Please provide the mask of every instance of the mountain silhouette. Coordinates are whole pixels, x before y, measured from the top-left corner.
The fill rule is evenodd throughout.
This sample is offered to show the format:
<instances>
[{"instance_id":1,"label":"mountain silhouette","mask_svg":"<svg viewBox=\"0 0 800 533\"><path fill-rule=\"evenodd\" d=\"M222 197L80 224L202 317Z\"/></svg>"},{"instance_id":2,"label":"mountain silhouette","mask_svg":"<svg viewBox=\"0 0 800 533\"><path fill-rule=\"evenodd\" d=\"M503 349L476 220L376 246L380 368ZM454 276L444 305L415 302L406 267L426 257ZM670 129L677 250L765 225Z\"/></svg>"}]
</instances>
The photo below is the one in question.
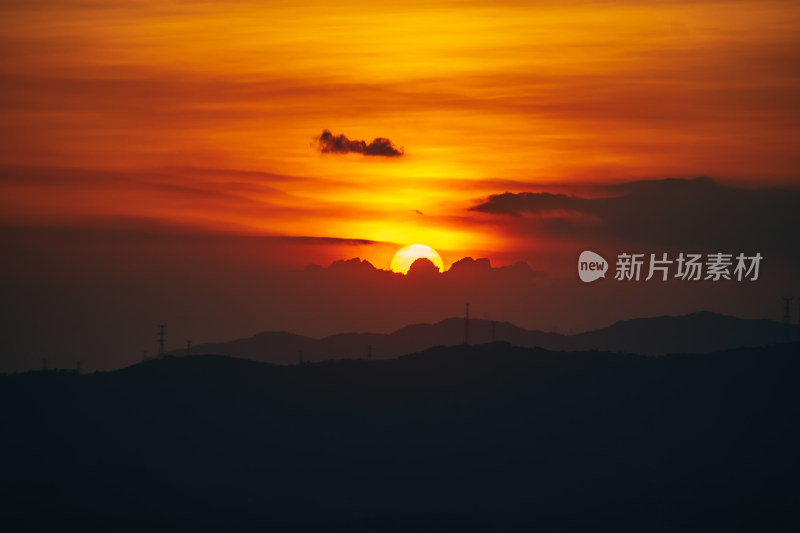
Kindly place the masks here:
<instances>
[{"instance_id":1,"label":"mountain silhouette","mask_svg":"<svg viewBox=\"0 0 800 533\"><path fill-rule=\"evenodd\" d=\"M0 425L4 432L0 494L3 530L400 532L405 531L618 531L798 531L797 480L800 471L798 431L793 427L800 413L798 344L654 358L598 351L560 352L517 347L501 342L474 346L439 347L387 361L339 360L288 366L217 356L164 357L112 372L83 375L58 370L0 376Z\"/></svg>"},{"instance_id":2,"label":"mountain silhouette","mask_svg":"<svg viewBox=\"0 0 800 533\"><path fill-rule=\"evenodd\" d=\"M470 319L470 340L478 344L499 340L523 347L540 347L553 350L595 350L618 351L648 355L660 355L674 353L703 353L740 347L767 345L785 340L785 325L771 320L749 320L707 312L699 312L682 316L666 316L620 321L606 328L572 335L568 335L524 329L507 322L495 322L479 319ZM238 357L280 364L295 364L301 351L305 361L319 361L331 359L372 357L378 359L392 358L441 345L458 345L464 343L464 318L449 318L434 324L421 324L409 325L389 334L344 333L318 339L281 332L264 332L250 338L230 342L201 344L193 348L194 353L206 353ZM171 355L181 355L184 351L176 350Z\"/></svg>"}]
</instances>

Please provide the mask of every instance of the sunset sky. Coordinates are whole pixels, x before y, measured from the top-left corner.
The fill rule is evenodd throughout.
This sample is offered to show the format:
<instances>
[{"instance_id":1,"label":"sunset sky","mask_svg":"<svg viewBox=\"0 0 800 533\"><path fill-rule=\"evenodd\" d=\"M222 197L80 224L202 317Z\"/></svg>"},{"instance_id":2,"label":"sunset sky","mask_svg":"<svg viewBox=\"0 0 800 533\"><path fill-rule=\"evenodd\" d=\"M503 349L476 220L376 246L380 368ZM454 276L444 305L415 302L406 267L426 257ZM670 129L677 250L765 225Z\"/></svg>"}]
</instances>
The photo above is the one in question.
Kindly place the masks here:
<instances>
[{"instance_id":1,"label":"sunset sky","mask_svg":"<svg viewBox=\"0 0 800 533\"><path fill-rule=\"evenodd\" d=\"M526 2L522 1L328 2L298 1L158 2L154 1L28 0L2 2L0 34L0 226L10 259L4 267L6 287L15 289L5 312L16 315L21 301L30 308L16 326L26 333L47 314L42 308L64 304L57 294L105 279L120 292L96 290L120 307L140 284L158 283L158 256L166 263L221 264L208 280L266 269L297 269L358 256L385 270L397 248L416 243L432 246L448 266L464 256L487 257L497 267L523 260L551 279L574 277L573 258L596 242L615 250L633 245L656 252L688 245L706 251L752 252L763 241L784 273L797 270L796 239L775 230L796 221L800 120L800 4L793 1ZM638 222L619 218L618 213L668 215L669 208L652 209L660 198L673 198L685 209L685 195L701 201L686 212L689 222L703 225L703 212L745 238L741 243L720 229L698 239L688 222L674 228L686 241L656 229L659 218L646 219L639 235L620 230ZM323 130L368 144L381 137L403 152L394 156L320 150ZM522 192L559 194L580 199L505 211L491 195ZM688 189L646 192L629 182L660 180L677 177ZM221 336L296 325L301 320L271 325L251 317L247 325L219 330ZM580 329L608 323L623 316L605 316L563 325ZM171 305L178 298L173 281L153 290ZM47 298L31 300L28 288L48 285ZM417 318L397 316L380 324L384 329ZM773 290L798 288L775 274ZM712 189L690 180L700 176L713 178ZM763 225L735 226L747 215ZM338 324L309 328L311 332L332 332ZM527 316L525 326L552 327ZM131 339L151 334L139 325ZM679 310L714 306L695 302ZM646 313L638 306L618 315ZM623 198L608 208L602 198ZM85 313L85 331L96 316ZM373 327L355 320L352 329ZM741 295L743 310L752 299Z\"/></svg>"}]
</instances>

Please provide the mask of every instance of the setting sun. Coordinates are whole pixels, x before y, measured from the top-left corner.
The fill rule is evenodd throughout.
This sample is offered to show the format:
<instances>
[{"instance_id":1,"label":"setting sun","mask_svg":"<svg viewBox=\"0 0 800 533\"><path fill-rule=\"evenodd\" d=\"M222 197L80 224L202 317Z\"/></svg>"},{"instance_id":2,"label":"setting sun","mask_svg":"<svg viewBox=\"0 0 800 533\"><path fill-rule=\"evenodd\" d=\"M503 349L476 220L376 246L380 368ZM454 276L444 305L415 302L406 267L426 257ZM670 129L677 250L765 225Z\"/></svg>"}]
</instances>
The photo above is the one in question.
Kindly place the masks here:
<instances>
[{"instance_id":1,"label":"setting sun","mask_svg":"<svg viewBox=\"0 0 800 533\"><path fill-rule=\"evenodd\" d=\"M441 272L444 268L443 261L437 252L432 248L428 246L419 244L415 244L404 247L398 250L392 259L390 267L392 271L402 273L407 273L412 264L416 259L423 258L429 259Z\"/></svg>"}]
</instances>

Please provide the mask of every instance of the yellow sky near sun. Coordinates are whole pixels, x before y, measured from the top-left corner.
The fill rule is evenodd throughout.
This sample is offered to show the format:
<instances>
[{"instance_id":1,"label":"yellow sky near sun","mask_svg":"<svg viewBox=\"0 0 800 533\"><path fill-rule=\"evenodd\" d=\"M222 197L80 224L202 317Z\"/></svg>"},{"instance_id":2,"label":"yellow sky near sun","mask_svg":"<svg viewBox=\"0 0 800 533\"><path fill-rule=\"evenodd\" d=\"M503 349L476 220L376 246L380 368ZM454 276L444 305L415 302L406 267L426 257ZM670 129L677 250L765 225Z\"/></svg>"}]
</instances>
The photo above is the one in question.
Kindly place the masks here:
<instances>
[{"instance_id":1,"label":"yellow sky near sun","mask_svg":"<svg viewBox=\"0 0 800 533\"><path fill-rule=\"evenodd\" d=\"M418 242L455 253L506 250L513 245L465 209L494 191L498 180L520 182L515 190L536 190L540 183L577 183L704 175L754 182L794 183L800 157L796 151L800 46L796 25L800 9L795 2L656 2L641 6L631 2L249 2L128 2L124 7L102 2L36 0L4 4L0 38L6 59L1 66L0 164L6 168L35 167L104 170L112 173L89 181L53 170L54 179L1 181L3 222L45 220L52 224L92 216L135 216L224 231L369 239L407 244ZM385 137L405 148L406 156L391 159L319 154L311 144L324 127L357 140ZM221 172L210 176L184 171L189 167L251 171L252 176Z\"/></svg>"}]
</instances>

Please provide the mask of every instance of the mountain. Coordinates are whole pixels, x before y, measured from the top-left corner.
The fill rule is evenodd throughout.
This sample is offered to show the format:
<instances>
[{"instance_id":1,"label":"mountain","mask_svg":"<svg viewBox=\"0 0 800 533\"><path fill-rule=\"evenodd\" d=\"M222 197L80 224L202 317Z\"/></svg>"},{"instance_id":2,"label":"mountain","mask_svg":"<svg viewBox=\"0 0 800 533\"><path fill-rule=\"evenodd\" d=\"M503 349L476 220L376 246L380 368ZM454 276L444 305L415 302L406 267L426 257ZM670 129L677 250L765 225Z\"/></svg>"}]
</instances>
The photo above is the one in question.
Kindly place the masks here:
<instances>
[{"instance_id":1,"label":"mountain","mask_svg":"<svg viewBox=\"0 0 800 533\"><path fill-rule=\"evenodd\" d=\"M477 344L500 340L522 347L539 347L555 350L603 350L655 355L675 353L703 353L740 347L768 345L785 340L785 325L769 320L749 320L707 312L699 312L682 316L666 316L620 321L606 328L578 334L568 335L524 329L509 323L474 319L469 320L469 341ZM315 361L346 358L367 358L369 353L375 359L392 358L426 349L433 346L464 344L466 321L462 318L449 318L434 324L409 325L389 334L344 333L318 339L281 332L264 332L250 338L224 343L201 344L192 348L194 353L226 355L279 364L295 364L301 356L304 361ZM183 351L173 351L171 355L181 355Z\"/></svg>"},{"instance_id":2,"label":"mountain","mask_svg":"<svg viewBox=\"0 0 800 533\"><path fill-rule=\"evenodd\" d=\"M561 352L515 347L503 342L471 346L438 347L386 361L336 360L298 365L276 365L220 356L164 357L112 372L83 375L58 370L0 376L0 425L3 429L0 526L3 530L371 532L662 531L800 531L797 494L800 401L798 344L654 358L608 352Z\"/></svg>"},{"instance_id":3,"label":"mountain","mask_svg":"<svg viewBox=\"0 0 800 533\"><path fill-rule=\"evenodd\" d=\"M704 353L741 347L762 346L786 341L786 325L772 320L746 320L735 317L707 312L698 312L689 315L679 316L667 316L620 321L606 328L576 335L571 338L570 349L585 349L618 350L633 353L652 355L675 353Z\"/></svg>"}]
</instances>

